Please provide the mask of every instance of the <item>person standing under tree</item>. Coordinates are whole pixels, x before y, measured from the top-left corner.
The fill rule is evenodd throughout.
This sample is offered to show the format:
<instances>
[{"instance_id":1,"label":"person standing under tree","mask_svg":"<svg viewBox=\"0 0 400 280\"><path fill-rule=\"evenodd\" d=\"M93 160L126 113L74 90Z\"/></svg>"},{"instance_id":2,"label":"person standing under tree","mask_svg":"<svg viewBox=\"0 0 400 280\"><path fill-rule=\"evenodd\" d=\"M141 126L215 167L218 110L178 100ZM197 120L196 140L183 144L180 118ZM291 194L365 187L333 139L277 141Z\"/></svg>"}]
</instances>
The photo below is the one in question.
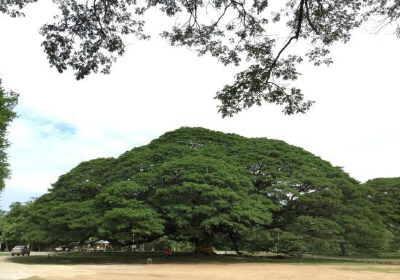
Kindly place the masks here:
<instances>
[{"instance_id":1,"label":"person standing under tree","mask_svg":"<svg viewBox=\"0 0 400 280\"><path fill-rule=\"evenodd\" d=\"M165 251L165 256L168 260L172 254L172 250L169 248L168 247Z\"/></svg>"}]
</instances>

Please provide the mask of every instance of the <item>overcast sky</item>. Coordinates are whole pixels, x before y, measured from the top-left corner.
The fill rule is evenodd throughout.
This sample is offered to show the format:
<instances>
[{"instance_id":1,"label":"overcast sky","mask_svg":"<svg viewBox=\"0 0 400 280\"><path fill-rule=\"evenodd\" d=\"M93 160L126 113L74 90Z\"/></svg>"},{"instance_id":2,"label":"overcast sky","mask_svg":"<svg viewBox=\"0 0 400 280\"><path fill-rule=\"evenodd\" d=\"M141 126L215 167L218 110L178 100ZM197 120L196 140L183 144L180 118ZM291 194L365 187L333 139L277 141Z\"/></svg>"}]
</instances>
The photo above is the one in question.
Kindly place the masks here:
<instances>
[{"instance_id":1,"label":"overcast sky","mask_svg":"<svg viewBox=\"0 0 400 280\"><path fill-rule=\"evenodd\" d=\"M40 45L42 38L37 32L41 25L52 20L52 4L42 1L27 10L28 16L22 19L12 19L0 14L0 77L3 81L3 87L20 94L19 104L16 109L19 116L9 129L9 139L12 145L8 151L13 177L6 182L6 187L0 198L0 208L5 209L14 201L23 201L42 195L57 178L83 161L101 157L116 157L127 150L146 144L166 132L184 126L199 126L219 131L235 133L248 137L264 137L282 140L310 151L336 166L340 166L353 177L361 182L378 177L400 177L400 109L399 75L400 55L400 41L387 30L374 34L364 29L357 31L347 45L338 44L333 49L334 64L329 67L316 68L305 63L302 67L303 75L298 82L307 98L317 102L306 115L285 116L281 112L282 108L267 104L261 107L253 108L232 118L222 119L217 110L218 102L213 99L216 92L232 80L237 68L224 66L211 57L198 57L196 53L184 48L170 47L165 40L153 35L153 40L137 42L132 37L127 53L113 66L111 75L92 75L82 81L76 81L71 72L60 74L50 67ZM157 34L163 30L162 24L150 20L146 25L150 33Z\"/></svg>"}]
</instances>

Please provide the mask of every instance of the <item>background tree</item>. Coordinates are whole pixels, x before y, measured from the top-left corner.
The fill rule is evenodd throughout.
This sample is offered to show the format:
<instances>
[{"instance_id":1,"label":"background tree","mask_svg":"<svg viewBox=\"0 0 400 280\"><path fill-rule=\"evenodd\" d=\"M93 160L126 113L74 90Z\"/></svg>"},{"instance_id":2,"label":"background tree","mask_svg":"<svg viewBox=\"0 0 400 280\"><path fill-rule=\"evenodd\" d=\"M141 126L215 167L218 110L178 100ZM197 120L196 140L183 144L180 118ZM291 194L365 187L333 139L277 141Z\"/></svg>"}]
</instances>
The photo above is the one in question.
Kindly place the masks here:
<instances>
[{"instance_id":1,"label":"background tree","mask_svg":"<svg viewBox=\"0 0 400 280\"><path fill-rule=\"evenodd\" d=\"M6 214L6 212L5 211L0 209L0 251L2 251L6 245L6 235L4 231L4 218Z\"/></svg>"},{"instance_id":2,"label":"background tree","mask_svg":"<svg viewBox=\"0 0 400 280\"><path fill-rule=\"evenodd\" d=\"M175 17L175 24L170 31L166 31L161 34L173 45L190 47L201 55L210 54L226 65L231 64L239 65L244 59L249 62L248 68L237 74L233 84L224 86L216 95L221 102L219 110L223 116L230 116L244 109L266 102L283 105L285 114L303 113L309 109L313 102L304 100L301 90L294 86L288 87L289 82L297 80L300 74L296 67L306 58L315 65L332 64L329 54L331 46L336 42L347 42L351 36L351 31L370 18L380 19L381 27L393 23L395 27L400 15L399 0L290 0L282 1L254 0L248 2L241 0L170 1L164 0L149 0L141 5L138 1L128 0L58 0L53 2L59 7L59 12L54 23L45 24L40 31L45 38L42 44L50 62L60 73L70 67L75 71L77 79L81 79L93 72L108 73L117 56L123 55L126 49L125 36L133 33L138 39L150 38L145 34L143 15L149 10L157 8L168 17ZM10 0L0 2L0 11L15 17L23 14L19 11L28 4L38 0ZM299 40L303 41L311 48L303 53L294 51L293 44ZM400 34L398 26L395 33ZM270 35L275 33L281 36Z\"/></svg>"},{"instance_id":3,"label":"background tree","mask_svg":"<svg viewBox=\"0 0 400 280\"><path fill-rule=\"evenodd\" d=\"M16 202L10 205L10 211L6 215L2 221L2 236L4 240L6 240L9 246L15 245L22 240L22 235L25 230L25 226L28 218L28 213L27 208L21 202Z\"/></svg>"},{"instance_id":4,"label":"background tree","mask_svg":"<svg viewBox=\"0 0 400 280\"><path fill-rule=\"evenodd\" d=\"M4 220L7 235L10 245L17 245L20 243L29 244L32 250L39 250L43 247L51 242L49 235L44 226L45 224L42 217L47 214L40 210L40 208L35 207L35 199L22 204L23 203L14 203L10 206L10 210L7 214Z\"/></svg>"},{"instance_id":5,"label":"background tree","mask_svg":"<svg viewBox=\"0 0 400 280\"><path fill-rule=\"evenodd\" d=\"M7 155L6 150L10 145L6 137L7 135L7 130L9 126L12 121L16 116L16 114L13 110L17 103L18 99L18 95L11 91L6 91L2 86L2 82L0 78L0 193L4 188L5 184L4 180L10 176L9 164L7 160Z\"/></svg>"}]
</instances>

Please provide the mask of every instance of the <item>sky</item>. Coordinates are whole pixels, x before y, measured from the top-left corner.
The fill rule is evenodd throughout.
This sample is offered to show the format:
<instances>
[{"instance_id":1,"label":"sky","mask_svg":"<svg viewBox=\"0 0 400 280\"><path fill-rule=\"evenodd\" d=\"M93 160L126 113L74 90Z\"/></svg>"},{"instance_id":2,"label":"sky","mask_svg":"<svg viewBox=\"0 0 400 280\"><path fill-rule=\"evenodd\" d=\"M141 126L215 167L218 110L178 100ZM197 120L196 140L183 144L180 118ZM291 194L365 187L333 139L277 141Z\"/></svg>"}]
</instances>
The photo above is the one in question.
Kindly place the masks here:
<instances>
[{"instance_id":1,"label":"sky","mask_svg":"<svg viewBox=\"0 0 400 280\"><path fill-rule=\"evenodd\" d=\"M59 73L49 65L40 45L42 38L37 32L41 25L52 20L54 9L49 2L40 1L27 9L27 18L12 19L0 14L0 76L3 88L20 93L19 103L16 109L19 116L10 126L8 138L11 143L8 152L12 173L0 198L0 209L7 210L10 204L16 201L24 202L45 193L57 179L83 161L101 157L116 157L128 150L146 144L166 132L185 126L200 127L252 137L264 137L281 140L303 148L343 169L360 182L379 177L400 177L400 109L399 68L400 62L400 40L387 29L376 34L366 27L356 31L348 44L336 44L332 50L334 64L329 67L315 67L306 63L301 66L302 75L298 83L307 99L317 101L306 115L285 116L279 106L264 104L241 113L231 118L222 118L217 111L218 101L214 100L215 93L225 85L232 82L234 76L240 69L233 66L225 67L212 57L198 57L196 53L185 48L172 47L163 39L155 36L149 41L138 41L128 37L129 46L127 52L113 67L110 75L95 74L77 82L72 72ZM169 22L160 22L156 16L147 21L147 29L150 34L159 34Z\"/></svg>"}]
</instances>

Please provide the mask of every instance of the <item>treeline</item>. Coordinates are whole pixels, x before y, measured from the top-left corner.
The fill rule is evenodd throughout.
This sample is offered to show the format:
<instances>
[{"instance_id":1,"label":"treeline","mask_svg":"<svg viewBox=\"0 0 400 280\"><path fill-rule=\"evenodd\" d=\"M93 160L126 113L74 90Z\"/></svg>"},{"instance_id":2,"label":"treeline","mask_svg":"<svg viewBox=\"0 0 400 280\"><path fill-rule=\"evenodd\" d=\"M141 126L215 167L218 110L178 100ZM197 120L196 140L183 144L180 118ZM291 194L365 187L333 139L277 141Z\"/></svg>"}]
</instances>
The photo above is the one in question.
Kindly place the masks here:
<instances>
[{"instance_id":1,"label":"treeline","mask_svg":"<svg viewBox=\"0 0 400 280\"><path fill-rule=\"evenodd\" d=\"M34 247L82 244L91 238L106 239L114 246L147 243L159 240L175 242L200 249L214 247L218 249L244 251L270 251L288 253L306 252L359 253L394 252L400 250L400 178L374 179L362 185L340 169L304 150L280 141L263 138L245 138L237 135L211 131L201 128L182 128L166 134L146 145L127 152L116 158L102 158L84 162L60 177L44 195L27 203L14 203L7 214L0 220L1 239L11 244L27 243Z\"/></svg>"}]
</instances>

